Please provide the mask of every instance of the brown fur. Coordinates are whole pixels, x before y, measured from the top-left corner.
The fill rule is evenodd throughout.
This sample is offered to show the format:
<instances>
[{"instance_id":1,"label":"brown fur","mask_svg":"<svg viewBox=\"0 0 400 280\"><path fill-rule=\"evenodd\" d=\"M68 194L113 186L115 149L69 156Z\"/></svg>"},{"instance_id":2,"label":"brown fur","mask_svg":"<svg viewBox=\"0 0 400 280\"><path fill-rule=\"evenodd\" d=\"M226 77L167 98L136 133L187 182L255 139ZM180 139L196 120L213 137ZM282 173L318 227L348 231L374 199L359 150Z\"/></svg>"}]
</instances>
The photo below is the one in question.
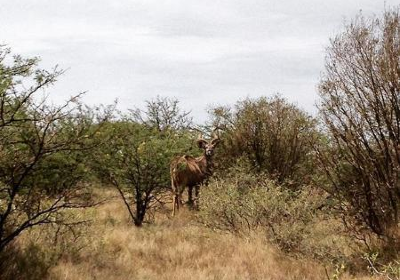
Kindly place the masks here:
<instances>
[{"instance_id":1,"label":"brown fur","mask_svg":"<svg viewBox=\"0 0 400 280\"><path fill-rule=\"evenodd\" d=\"M209 142L200 137L197 141L199 148L204 149L204 154L201 156L196 158L188 155L179 156L173 159L170 165L171 184L173 195L173 215L175 215L175 211L179 209L182 204L182 194L187 186L188 187L189 197L189 204L193 204L193 198L192 193L194 187L196 200L198 199L200 185L206 181L212 174L212 169L213 165L212 162L213 150L219 142L219 137L215 137Z\"/></svg>"}]
</instances>

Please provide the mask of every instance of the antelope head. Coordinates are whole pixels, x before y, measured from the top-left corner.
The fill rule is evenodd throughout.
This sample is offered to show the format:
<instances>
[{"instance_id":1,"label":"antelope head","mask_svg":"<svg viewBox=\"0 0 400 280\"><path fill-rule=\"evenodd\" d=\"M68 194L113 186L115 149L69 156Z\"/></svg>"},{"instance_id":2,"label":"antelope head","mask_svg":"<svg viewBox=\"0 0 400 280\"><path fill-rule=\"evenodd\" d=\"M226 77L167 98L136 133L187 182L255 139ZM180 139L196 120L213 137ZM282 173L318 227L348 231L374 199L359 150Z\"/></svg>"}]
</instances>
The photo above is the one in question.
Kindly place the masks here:
<instances>
[{"instance_id":1,"label":"antelope head","mask_svg":"<svg viewBox=\"0 0 400 280\"><path fill-rule=\"evenodd\" d=\"M203 149L206 156L207 157L211 157L213 156L215 147L217 146L220 141L220 139L218 135L216 134L214 134L213 138L209 141L205 140L202 136L202 134L200 134L197 140L198 147L201 149Z\"/></svg>"}]
</instances>

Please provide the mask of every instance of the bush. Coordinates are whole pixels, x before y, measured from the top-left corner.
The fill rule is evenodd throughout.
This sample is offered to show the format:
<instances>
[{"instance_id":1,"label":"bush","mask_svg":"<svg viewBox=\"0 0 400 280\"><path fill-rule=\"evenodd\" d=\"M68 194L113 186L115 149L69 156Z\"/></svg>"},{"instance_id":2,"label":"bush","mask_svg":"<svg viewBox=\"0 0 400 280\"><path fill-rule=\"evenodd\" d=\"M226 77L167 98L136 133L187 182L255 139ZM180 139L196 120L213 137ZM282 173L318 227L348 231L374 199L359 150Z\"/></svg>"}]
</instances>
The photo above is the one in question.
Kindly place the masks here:
<instances>
[{"instance_id":1,"label":"bush","mask_svg":"<svg viewBox=\"0 0 400 280\"><path fill-rule=\"evenodd\" d=\"M216 157L226 167L231 167L236 158L245 157L251 165L253 171L266 173L273 179L290 186L294 189L299 186L299 182L310 181L313 168L313 160L312 155L313 145L316 139L316 122L311 116L279 96L268 98L248 99L236 103L235 107L217 107L212 110L213 125L224 129L223 144Z\"/></svg>"},{"instance_id":2,"label":"bush","mask_svg":"<svg viewBox=\"0 0 400 280\"><path fill-rule=\"evenodd\" d=\"M73 97L63 105L50 105L46 99L45 90L56 81L63 72L56 69L50 72L39 68L37 59L24 59L19 56L11 56L10 51L0 46L0 227L0 253L21 234L30 228L46 224L53 224L68 227L80 222L71 220L66 224L65 209L90 207L95 203L92 199L87 184L87 174L86 165L87 155L92 151L96 144L92 140L97 131L96 127L101 127L103 120L107 118L109 114L85 108L80 100L80 95Z\"/></svg>"},{"instance_id":3,"label":"bush","mask_svg":"<svg viewBox=\"0 0 400 280\"><path fill-rule=\"evenodd\" d=\"M51 269L57 265L61 260L70 258L76 262L80 262L79 255L81 250L94 241L87 237L89 222L85 222L68 229L50 224L40 227L32 228L23 233L17 240L5 248L0 255L0 279L7 280L33 280L48 279ZM81 220L83 215L87 219L92 217L93 208L84 210L80 209L68 210L68 220L72 221Z\"/></svg>"},{"instance_id":4,"label":"bush","mask_svg":"<svg viewBox=\"0 0 400 280\"><path fill-rule=\"evenodd\" d=\"M324 188L341 202L341 210L348 226L354 231L362 233L367 231L372 232L385 239L388 246L394 248L399 245L400 191L399 177L400 173L400 105L399 99L400 85L399 81L400 67L400 13L398 8L385 12L381 18L365 18L360 15L350 24L346 26L344 31L332 40L330 46L327 50L326 69L320 85L320 93L321 99L320 112L329 133L330 146L320 149L319 156L322 168L330 181Z\"/></svg>"},{"instance_id":5,"label":"bush","mask_svg":"<svg viewBox=\"0 0 400 280\"><path fill-rule=\"evenodd\" d=\"M143 124L136 123L131 120L125 120L106 124L101 134L105 137L110 137L108 143L94 156L93 167L102 181L115 187L118 191L135 226L142 226L143 222L149 220L154 211L159 210L165 202L165 197L170 197L170 180L169 165L172 158L183 150L188 150L192 141L189 134L184 132L172 131L160 131Z\"/></svg>"},{"instance_id":6,"label":"bush","mask_svg":"<svg viewBox=\"0 0 400 280\"><path fill-rule=\"evenodd\" d=\"M339 261L345 257L343 242L346 242L344 237L338 233L343 229L341 223L331 218L320 210L324 204L326 198L323 192L306 186L302 191L294 192L280 186L263 175L253 176L246 172L240 171L223 179L216 179L210 182L209 186L202 189L202 203L198 216L201 222L214 229L231 231L241 235L247 235L258 230L266 235L271 242L286 252L310 255L318 259L333 261Z\"/></svg>"}]
</instances>

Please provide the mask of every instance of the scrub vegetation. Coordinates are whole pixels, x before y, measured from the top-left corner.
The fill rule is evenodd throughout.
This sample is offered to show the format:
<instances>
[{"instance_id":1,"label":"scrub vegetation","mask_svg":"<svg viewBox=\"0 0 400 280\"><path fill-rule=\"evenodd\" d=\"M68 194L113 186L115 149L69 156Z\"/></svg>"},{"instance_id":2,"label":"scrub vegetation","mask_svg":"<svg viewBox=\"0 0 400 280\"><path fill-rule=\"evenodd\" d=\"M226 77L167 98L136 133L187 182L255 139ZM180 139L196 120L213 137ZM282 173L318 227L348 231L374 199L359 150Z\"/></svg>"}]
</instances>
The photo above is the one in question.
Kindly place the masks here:
<instances>
[{"instance_id":1,"label":"scrub vegetation","mask_svg":"<svg viewBox=\"0 0 400 280\"><path fill-rule=\"evenodd\" d=\"M14 54L4 45L0 50L0 279L400 279L400 102L400 8L390 8L379 17L365 18L361 13L335 37L327 48L325 68L318 86L320 97L317 116L312 116L279 95L242 100L231 106L219 106L209 109L209 121L203 124L194 124L189 112L179 107L179 100L162 97L147 101L145 110L133 109L124 113L116 111L116 105L89 107L82 103L80 93L61 105L50 105L46 91L64 71L57 69L41 70L38 58L23 58ZM182 155L201 156L206 145L199 145L199 133L210 138L218 134L218 144L212 152L212 162L205 172L207 178L196 193L196 208L188 203L188 187L183 194L184 205L173 217L170 165L172 159Z\"/></svg>"}]
</instances>

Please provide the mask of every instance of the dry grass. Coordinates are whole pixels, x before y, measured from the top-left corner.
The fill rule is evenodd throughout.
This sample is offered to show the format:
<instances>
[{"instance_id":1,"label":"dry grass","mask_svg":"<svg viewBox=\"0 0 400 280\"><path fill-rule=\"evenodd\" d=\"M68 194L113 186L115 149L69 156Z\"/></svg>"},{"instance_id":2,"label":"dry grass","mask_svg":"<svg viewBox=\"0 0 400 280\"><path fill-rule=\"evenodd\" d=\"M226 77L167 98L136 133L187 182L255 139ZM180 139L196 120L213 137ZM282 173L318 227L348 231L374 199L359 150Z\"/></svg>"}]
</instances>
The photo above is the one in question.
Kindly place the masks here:
<instances>
[{"instance_id":1,"label":"dry grass","mask_svg":"<svg viewBox=\"0 0 400 280\"><path fill-rule=\"evenodd\" d=\"M32 231L21 238L19 243L21 247L33 241L41 246L40 250L48 253L58 251L60 255L47 271L47 279L180 279L327 279L324 267L317 263L307 260L298 260L286 256L272 247L261 237L256 235L244 238L220 232L215 232L195 223L190 212L183 210L173 220L165 217L158 218L155 224L148 224L140 228L136 228L130 223L123 205L118 199L113 199L107 203L92 210L86 211L84 215L90 217L94 221L80 238L75 241L66 241L60 249L60 244L54 249L44 231ZM105 195L112 196L114 192L108 191ZM340 279L353 279L348 276ZM46 253L38 254L46 257Z\"/></svg>"}]
</instances>

